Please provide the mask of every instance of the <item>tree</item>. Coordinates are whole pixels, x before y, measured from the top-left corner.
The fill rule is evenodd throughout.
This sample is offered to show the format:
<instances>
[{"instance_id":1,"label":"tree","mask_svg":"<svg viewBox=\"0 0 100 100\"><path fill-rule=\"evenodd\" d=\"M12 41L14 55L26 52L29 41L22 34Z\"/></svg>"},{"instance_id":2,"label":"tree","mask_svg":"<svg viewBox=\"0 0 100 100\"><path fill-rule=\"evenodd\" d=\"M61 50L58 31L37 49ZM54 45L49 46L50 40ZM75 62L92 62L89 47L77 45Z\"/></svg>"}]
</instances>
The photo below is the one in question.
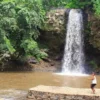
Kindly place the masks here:
<instances>
[{"instance_id":1,"label":"tree","mask_svg":"<svg viewBox=\"0 0 100 100\"><path fill-rule=\"evenodd\" d=\"M45 11L43 9L41 2L41 0L3 0L1 1L0 2L0 54L4 54L7 53L14 59L18 59L22 57L29 56L33 56L37 58L38 59L40 59L47 56L47 54L45 52L41 51L41 47L40 49L37 42L37 39L39 35L39 30L41 27L44 20Z\"/></svg>"},{"instance_id":2,"label":"tree","mask_svg":"<svg viewBox=\"0 0 100 100\"><path fill-rule=\"evenodd\" d=\"M100 0L92 0L95 13L97 16L100 16Z\"/></svg>"}]
</instances>

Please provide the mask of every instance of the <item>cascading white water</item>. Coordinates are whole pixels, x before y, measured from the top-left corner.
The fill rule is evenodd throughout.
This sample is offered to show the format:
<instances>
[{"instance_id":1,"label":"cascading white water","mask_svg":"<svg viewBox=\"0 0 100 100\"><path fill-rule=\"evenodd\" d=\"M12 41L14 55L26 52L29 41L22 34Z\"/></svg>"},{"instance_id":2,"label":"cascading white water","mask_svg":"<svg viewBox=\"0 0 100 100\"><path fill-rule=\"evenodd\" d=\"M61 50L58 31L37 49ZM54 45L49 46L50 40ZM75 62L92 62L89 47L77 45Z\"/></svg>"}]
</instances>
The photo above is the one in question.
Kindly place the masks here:
<instances>
[{"instance_id":1,"label":"cascading white water","mask_svg":"<svg viewBox=\"0 0 100 100\"><path fill-rule=\"evenodd\" d=\"M71 11L70 9L68 20L67 26L66 41L64 54L62 68L63 68L62 71L64 73L83 73L84 71L84 58L83 45L84 41L83 43L83 20L82 11L79 9L72 9Z\"/></svg>"}]
</instances>

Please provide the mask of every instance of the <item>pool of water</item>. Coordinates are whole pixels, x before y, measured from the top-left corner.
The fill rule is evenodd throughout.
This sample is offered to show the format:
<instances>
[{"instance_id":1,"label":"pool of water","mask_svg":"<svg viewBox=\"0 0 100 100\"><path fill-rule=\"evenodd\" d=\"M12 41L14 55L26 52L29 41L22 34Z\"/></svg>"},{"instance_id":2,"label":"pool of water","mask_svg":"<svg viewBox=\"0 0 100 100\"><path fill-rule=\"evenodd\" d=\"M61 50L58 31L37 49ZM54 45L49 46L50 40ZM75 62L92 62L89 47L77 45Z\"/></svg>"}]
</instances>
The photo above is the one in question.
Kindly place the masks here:
<instances>
[{"instance_id":1,"label":"pool of water","mask_svg":"<svg viewBox=\"0 0 100 100\"><path fill-rule=\"evenodd\" d=\"M47 72L8 72L4 73L5 72L1 73L0 74L0 99L3 100L16 100L20 98L22 98L22 99L19 100L26 100L21 97L26 97L27 91L28 89L39 85L56 86L62 86L78 88L90 88L91 81L90 76L90 75L77 76L73 75L74 76L68 75L61 75L53 73ZM96 88L100 88L100 76L97 76L97 79L98 83L96 87ZM1 99L1 98L5 98L6 99Z\"/></svg>"},{"instance_id":2,"label":"pool of water","mask_svg":"<svg viewBox=\"0 0 100 100\"><path fill-rule=\"evenodd\" d=\"M0 100L26 100L27 92L27 91L18 90L14 89L10 89L6 90L0 90Z\"/></svg>"}]
</instances>

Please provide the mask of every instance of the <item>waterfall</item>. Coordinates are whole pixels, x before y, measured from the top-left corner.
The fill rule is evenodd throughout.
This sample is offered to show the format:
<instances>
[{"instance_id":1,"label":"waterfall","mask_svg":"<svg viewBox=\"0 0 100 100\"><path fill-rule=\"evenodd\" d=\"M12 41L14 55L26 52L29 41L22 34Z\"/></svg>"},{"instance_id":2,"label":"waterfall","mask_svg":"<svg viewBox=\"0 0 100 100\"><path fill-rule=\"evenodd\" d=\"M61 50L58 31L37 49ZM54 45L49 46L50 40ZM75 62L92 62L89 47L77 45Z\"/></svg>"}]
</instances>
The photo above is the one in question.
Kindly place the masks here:
<instances>
[{"instance_id":1,"label":"waterfall","mask_svg":"<svg viewBox=\"0 0 100 100\"><path fill-rule=\"evenodd\" d=\"M66 31L67 29L66 37L66 41L64 53L62 68L63 68L62 71L62 72L67 73L83 73L84 71L84 58L83 45L84 41L83 43L83 20L82 11L79 9L72 9L71 11L70 9L68 20L67 26Z\"/></svg>"}]
</instances>

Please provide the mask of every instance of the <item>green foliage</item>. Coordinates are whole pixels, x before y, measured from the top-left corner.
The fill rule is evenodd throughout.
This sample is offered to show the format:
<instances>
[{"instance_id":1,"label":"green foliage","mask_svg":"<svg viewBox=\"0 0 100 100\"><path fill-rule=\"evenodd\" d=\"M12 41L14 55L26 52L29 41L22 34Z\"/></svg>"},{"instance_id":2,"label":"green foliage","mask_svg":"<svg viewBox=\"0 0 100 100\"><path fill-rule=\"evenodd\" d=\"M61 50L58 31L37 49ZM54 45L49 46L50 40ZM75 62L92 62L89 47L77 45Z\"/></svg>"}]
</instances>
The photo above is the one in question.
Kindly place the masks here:
<instances>
[{"instance_id":1,"label":"green foliage","mask_svg":"<svg viewBox=\"0 0 100 100\"><path fill-rule=\"evenodd\" d=\"M36 57L38 59L40 59L48 55L43 52L40 50L42 49L38 47L37 39L40 33L39 34L39 29L41 28L44 21L45 10L44 12L43 7L41 0L3 0L1 1L0 2L0 52L1 54L7 52L13 57L16 59L20 57L30 55Z\"/></svg>"},{"instance_id":2,"label":"green foliage","mask_svg":"<svg viewBox=\"0 0 100 100\"><path fill-rule=\"evenodd\" d=\"M84 8L91 4L91 1L87 0L1 0L0 3L0 54L8 52L6 53L8 53L16 58L18 58L24 56L30 55L34 56L38 59L46 57L48 55L44 52L43 48L44 49L43 47L39 47L37 40L39 36L39 28L40 30L42 26L44 21L44 17L46 12L47 11L52 8L58 7L61 8L67 7L68 8ZM98 0L93 0L94 6L94 8L97 14L99 14L99 7L100 1Z\"/></svg>"},{"instance_id":3,"label":"green foliage","mask_svg":"<svg viewBox=\"0 0 100 100\"><path fill-rule=\"evenodd\" d=\"M31 38L30 40L29 39L25 40L23 43L22 41L21 47L24 48L26 55L30 56L28 55L34 55L34 57L36 57L39 61L42 57L43 58L47 57L47 54L44 52L39 50L37 42L32 40Z\"/></svg>"},{"instance_id":4,"label":"green foliage","mask_svg":"<svg viewBox=\"0 0 100 100\"><path fill-rule=\"evenodd\" d=\"M79 0L68 0L68 3L66 4L66 8L73 8L77 9L75 8L80 9L81 8L82 9L91 4L92 3L88 0L83 0L85 1Z\"/></svg>"},{"instance_id":5,"label":"green foliage","mask_svg":"<svg viewBox=\"0 0 100 100\"><path fill-rule=\"evenodd\" d=\"M8 38L4 36L5 43L7 47L8 51L9 49L10 54L12 54L16 51L15 50L11 44L10 40L8 39L6 39Z\"/></svg>"},{"instance_id":6,"label":"green foliage","mask_svg":"<svg viewBox=\"0 0 100 100\"><path fill-rule=\"evenodd\" d=\"M100 16L100 0L92 0L95 12L96 15L99 16Z\"/></svg>"},{"instance_id":7,"label":"green foliage","mask_svg":"<svg viewBox=\"0 0 100 100\"><path fill-rule=\"evenodd\" d=\"M69 8L82 8L82 9L88 6L92 3L90 0L43 0L43 4L45 9L55 8L56 7L61 7L59 8L63 7L64 9L64 7Z\"/></svg>"},{"instance_id":8,"label":"green foliage","mask_svg":"<svg viewBox=\"0 0 100 100\"><path fill-rule=\"evenodd\" d=\"M44 9L48 10L52 8L59 7L64 7L67 3L69 1L65 0L43 0L43 3Z\"/></svg>"},{"instance_id":9,"label":"green foliage","mask_svg":"<svg viewBox=\"0 0 100 100\"><path fill-rule=\"evenodd\" d=\"M91 62L90 60L90 65L91 63L92 67L94 70L98 68L98 67L95 61L93 59Z\"/></svg>"}]
</instances>

